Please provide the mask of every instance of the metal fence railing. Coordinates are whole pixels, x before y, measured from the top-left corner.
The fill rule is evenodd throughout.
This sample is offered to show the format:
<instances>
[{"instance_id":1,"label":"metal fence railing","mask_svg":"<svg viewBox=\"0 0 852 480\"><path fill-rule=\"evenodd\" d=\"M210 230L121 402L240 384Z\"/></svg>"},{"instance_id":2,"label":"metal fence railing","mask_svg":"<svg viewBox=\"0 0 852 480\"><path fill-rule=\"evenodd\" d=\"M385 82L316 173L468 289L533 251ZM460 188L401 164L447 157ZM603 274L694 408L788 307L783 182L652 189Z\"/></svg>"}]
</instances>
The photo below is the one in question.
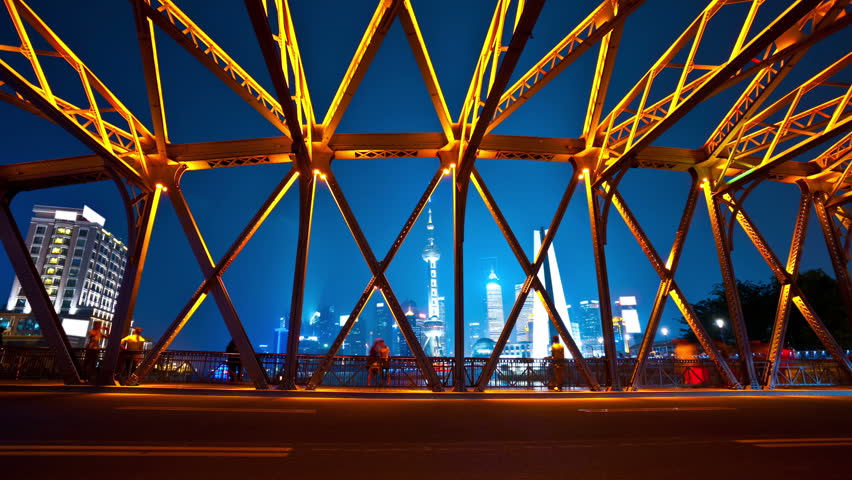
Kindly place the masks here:
<instances>
[{"instance_id":1,"label":"metal fence railing","mask_svg":"<svg viewBox=\"0 0 852 480\"><path fill-rule=\"evenodd\" d=\"M238 354L189 351L165 351L143 383L250 383L240 364ZM398 389L427 389L427 382L413 358L391 357L387 370L370 379L366 356L336 356L325 374L321 386L344 388L372 387ZM724 386L711 360L698 358L689 360L657 358L648 360L639 383L644 388L696 387L717 388ZM0 352L0 380L55 380L61 378L50 349L41 347L7 347ZM547 388L553 376L552 364L548 359L501 358L488 384L489 389L540 390ZM800 359L782 361L778 374L778 387L852 386L852 382L834 360L825 359ZM280 384L286 354L257 354L272 384ZM305 385L322 360L323 355L299 355L297 384ZM453 385L454 358L435 358L430 359L444 387ZM572 360L566 360L564 389L587 389L586 382ZM466 385L473 386L486 364L486 358L465 358ZM621 383L626 385L635 365L635 359L618 359L618 372ZM590 358L586 361L600 383L604 382L605 365L603 359ZM754 362L759 379L768 367L767 360L756 358ZM73 352L81 369L85 371L85 349L77 349ZM728 362L735 374L741 370L740 361L733 359Z\"/></svg>"}]
</instances>

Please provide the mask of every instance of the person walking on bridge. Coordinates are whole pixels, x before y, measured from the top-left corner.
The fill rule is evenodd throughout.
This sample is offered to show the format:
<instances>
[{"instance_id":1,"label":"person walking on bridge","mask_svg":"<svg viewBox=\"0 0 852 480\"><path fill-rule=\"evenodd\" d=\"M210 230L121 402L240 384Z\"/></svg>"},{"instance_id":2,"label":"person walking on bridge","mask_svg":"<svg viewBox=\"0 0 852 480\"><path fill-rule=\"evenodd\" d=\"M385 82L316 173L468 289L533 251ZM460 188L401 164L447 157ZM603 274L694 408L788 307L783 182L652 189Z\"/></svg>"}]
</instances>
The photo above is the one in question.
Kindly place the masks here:
<instances>
[{"instance_id":1,"label":"person walking on bridge","mask_svg":"<svg viewBox=\"0 0 852 480\"><path fill-rule=\"evenodd\" d=\"M124 369L123 373L126 380L133 374L138 363L141 359L146 339L141 336L142 327L134 327L131 334L123 338L120 344L124 361Z\"/></svg>"}]
</instances>

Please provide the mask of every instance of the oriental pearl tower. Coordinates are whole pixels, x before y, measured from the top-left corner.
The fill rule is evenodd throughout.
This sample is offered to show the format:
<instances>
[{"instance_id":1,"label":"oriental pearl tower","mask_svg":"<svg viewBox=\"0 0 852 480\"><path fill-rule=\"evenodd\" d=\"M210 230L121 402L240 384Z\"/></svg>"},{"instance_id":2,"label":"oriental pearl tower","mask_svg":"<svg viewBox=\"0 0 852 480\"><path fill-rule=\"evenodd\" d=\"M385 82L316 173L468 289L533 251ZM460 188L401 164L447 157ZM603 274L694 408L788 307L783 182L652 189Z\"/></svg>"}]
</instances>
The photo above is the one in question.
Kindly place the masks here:
<instances>
[{"instance_id":1,"label":"oriental pearl tower","mask_svg":"<svg viewBox=\"0 0 852 480\"><path fill-rule=\"evenodd\" d=\"M444 343L445 325L440 307L441 299L438 292L437 271L437 262L440 258L440 249L435 245L434 232L434 225L432 221L431 207L428 211L428 219L427 228L428 234L427 243L423 250L422 257L428 265L428 316L423 326L424 341L423 346L427 356L444 356Z\"/></svg>"}]
</instances>

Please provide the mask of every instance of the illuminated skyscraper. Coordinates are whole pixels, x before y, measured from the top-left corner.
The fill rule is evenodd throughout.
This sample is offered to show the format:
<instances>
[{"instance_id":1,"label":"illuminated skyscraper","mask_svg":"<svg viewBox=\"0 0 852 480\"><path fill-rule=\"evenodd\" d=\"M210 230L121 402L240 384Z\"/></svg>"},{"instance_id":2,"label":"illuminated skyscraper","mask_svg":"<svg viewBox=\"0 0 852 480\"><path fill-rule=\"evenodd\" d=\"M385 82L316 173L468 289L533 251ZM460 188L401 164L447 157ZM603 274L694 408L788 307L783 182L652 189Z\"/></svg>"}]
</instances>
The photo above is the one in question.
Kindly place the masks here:
<instances>
[{"instance_id":1,"label":"illuminated skyscraper","mask_svg":"<svg viewBox=\"0 0 852 480\"><path fill-rule=\"evenodd\" d=\"M486 298L487 318L488 338L496 342L500 336L505 322L505 318L503 314L503 308L502 287L499 282L499 279L492 268L488 277L488 281L486 285Z\"/></svg>"},{"instance_id":2,"label":"illuminated skyscraper","mask_svg":"<svg viewBox=\"0 0 852 480\"><path fill-rule=\"evenodd\" d=\"M575 328L570 319L566 300L554 248L552 243L547 252L547 257L539 271L538 276L552 300L557 311L578 347L582 349L582 341L578 334L580 329ZM532 338L532 358L542 358L550 355L551 336L556 334L556 330L551 328L551 322L537 294L534 299ZM539 252L542 241L547 232L543 227L534 231L534 251ZM571 355L566 351L566 356Z\"/></svg>"},{"instance_id":3,"label":"illuminated skyscraper","mask_svg":"<svg viewBox=\"0 0 852 480\"><path fill-rule=\"evenodd\" d=\"M428 214L427 232L428 231L427 243L422 253L422 258L428 265L428 303L427 318L424 324L423 334L425 339L423 347L428 356L443 356L444 345L445 323L441 306L442 300L438 293L437 263L440 258L440 251L435 244L434 233L434 225L432 221L432 212L430 207Z\"/></svg>"},{"instance_id":4,"label":"illuminated skyscraper","mask_svg":"<svg viewBox=\"0 0 852 480\"><path fill-rule=\"evenodd\" d=\"M523 306L516 322L515 334L516 334L515 342L532 342L532 323L534 316L534 308L535 302L533 294L527 296ZM515 284L515 299L517 299L524 284Z\"/></svg>"},{"instance_id":5,"label":"illuminated skyscraper","mask_svg":"<svg viewBox=\"0 0 852 480\"><path fill-rule=\"evenodd\" d=\"M87 206L80 209L43 206L36 205L33 209L33 217L25 241L54 309L60 316L62 324L72 346L81 348L88 331L97 323L109 327L112 321L126 264L127 246L103 228L106 220ZM22 313L31 313L31 307L17 278L15 278L6 306L6 310ZM123 336L125 332L114 332Z\"/></svg>"},{"instance_id":6,"label":"illuminated skyscraper","mask_svg":"<svg viewBox=\"0 0 852 480\"><path fill-rule=\"evenodd\" d=\"M582 353L586 356L592 356L599 357L603 355L602 329L600 315L600 306L598 300L582 300L579 306L579 317L580 337L583 343Z\"/></svg>"}]
</instances>

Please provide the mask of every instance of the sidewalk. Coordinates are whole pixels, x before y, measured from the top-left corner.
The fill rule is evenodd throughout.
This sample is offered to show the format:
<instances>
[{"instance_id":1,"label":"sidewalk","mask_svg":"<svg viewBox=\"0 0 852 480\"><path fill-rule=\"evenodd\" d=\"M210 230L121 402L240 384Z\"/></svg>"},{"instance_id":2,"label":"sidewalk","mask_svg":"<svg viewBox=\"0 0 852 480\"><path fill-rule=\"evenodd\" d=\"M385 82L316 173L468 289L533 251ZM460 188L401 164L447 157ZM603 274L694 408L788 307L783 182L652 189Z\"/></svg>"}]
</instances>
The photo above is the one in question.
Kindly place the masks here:
<instances>
[{"instance_id":1,"label":"sidewalk","mask_svg":"<svg viewBox=\"0 0 852 480\"><path fill-rule=\"evenodd\" d=\"M383 388L344 388L322 387L314 391L304 390L289 391L279 390L274 387L264 391L256 390L249 384L149 384L138 386L93 386L85 385L69 386L53 381L26 381L0 380L0 393L80 393L99 394L106 393L129 394L278 397L311 398L347 398L440 399L504 399L559 398L563 399L618 398L680 398L703 397L774 397L797 396L852 396L852 389L839 387L763 390L696 389L687 388L650 389L633 392L591 392L586 390L566 391L561 392L495 389L482 392L443 392L437 393L426 390L414 390Z\"/></svg>"}]
</instances>

